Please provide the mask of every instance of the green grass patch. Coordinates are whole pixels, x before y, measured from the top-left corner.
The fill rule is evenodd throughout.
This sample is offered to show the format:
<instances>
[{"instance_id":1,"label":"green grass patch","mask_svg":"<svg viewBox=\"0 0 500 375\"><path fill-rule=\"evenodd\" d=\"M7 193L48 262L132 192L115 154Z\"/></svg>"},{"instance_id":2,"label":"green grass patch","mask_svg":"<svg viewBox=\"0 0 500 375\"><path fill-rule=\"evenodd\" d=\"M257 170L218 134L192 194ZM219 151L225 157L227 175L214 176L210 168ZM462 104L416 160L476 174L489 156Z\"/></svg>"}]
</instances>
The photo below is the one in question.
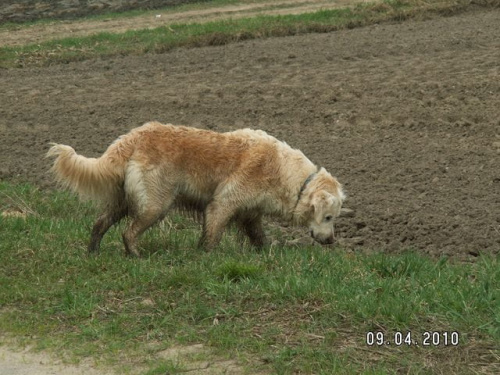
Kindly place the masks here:
<instances>
[{"instance_id":1,"label":"green grass patch","mask_svg":"<svg viewBox=\"0 0 500 375\"><path fill-rule=\"evenodd\" d=\"M494 350L500 344L500 257L482 256L473 264L455 263L444 258L435 260L411 252L399 255L345 253L340 249L271 247L259 253L249 247L240 245L232 230L226 235L220 248L210 253L195 249L200 230L198 224L176 215L145 233L140 241L142 260L125 257L121 238L122 224L105 235L100 256L87 256L86 249L90 228L98 212L89 204L80 202L70 193L40 191L30 185L0 184L0 226L0 332L6 337L63 355L75 361L88 357L97 358L126 372L139 366L148 374L175 373L189 370L189 365L160 357L159 353L170 348L202 344L209 352L195 354L206 359L235 358L252 374L257 369L281 374L302 373L408 373L494 371L499 362ZM383 337L393 345L366 345L368 331ZM398 333L406 336L409 331L420 345L395 345ZM422 346L426 331L438 333L441 345ZM443 345L445 333L459 334L458 346Z\"/></svg>"},{"instance_id":2,"label":"green grass patch","mask_svg":"<svg viewBox=\"0 0 500 375\"><path fill-rule=\"evenodd\" d=\"M472 0L449 0L445 1L429 0L386 0L381 3L361 4L349 8L326 10L296 15L270 16L260 16L235 20L227 20L196 24L174 24L153 29L130 31L121 34L101 33L87 37L67 38L45 42L39 44L16 47L0 47L0 68L35 66L42 66L96 58L106 58L122 55L139 55L147 53L162 53L178 47L195 47L226 44L238 41L275 36L285 36L316 32L329 32L345 28L352 28L380 22L403 20L416 17L425 17L432 14L452 14L465 10ZM473 2L489 5L487 0Z\"/></svg>"}]
</instances>

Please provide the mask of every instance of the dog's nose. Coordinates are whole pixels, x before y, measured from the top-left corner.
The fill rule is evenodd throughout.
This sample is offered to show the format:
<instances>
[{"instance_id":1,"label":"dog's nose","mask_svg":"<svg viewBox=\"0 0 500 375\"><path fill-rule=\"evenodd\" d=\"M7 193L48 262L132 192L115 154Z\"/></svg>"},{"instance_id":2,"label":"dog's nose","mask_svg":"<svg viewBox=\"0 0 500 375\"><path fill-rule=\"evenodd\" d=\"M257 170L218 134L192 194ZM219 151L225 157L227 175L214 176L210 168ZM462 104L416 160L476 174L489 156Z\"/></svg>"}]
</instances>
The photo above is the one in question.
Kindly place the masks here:
<instances>
[{"instance_id":1,"label":"dog's nose","mask_svg":"<svg viewBox=\"0 0 500 375\"><path fill-rule=\"evenodd\" d=\"M313 231L310 231L310 233L314 240L315 240L321 244L323 244L325 245L334 243L334 236L332 235L328 237L316 237Z\"/></svg>"},{"instance_id":2,"label":"dog's nose","mask_svg":"<svg viewBox=\"0 0 500 375\"><path fill-rule=\"evenodd\" d=\"M332 235L330 238L329 236L326 240L325 239L323 243L326 244L332 244L334 242L334 238Z\"/></svg>"}]
</instances>

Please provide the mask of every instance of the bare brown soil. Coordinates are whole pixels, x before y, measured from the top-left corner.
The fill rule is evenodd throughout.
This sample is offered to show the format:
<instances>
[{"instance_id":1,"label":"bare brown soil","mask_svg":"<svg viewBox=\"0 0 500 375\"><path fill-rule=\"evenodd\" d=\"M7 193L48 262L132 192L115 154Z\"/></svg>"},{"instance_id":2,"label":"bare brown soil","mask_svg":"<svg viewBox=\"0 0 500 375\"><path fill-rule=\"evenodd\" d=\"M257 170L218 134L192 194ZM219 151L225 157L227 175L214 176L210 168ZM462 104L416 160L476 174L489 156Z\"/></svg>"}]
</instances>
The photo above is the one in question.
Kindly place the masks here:
<instances>
[{"instance_id":1,"label":"bare brown soil","mask_svg":"<svg viewBox=\"0 0 500 375\"><path fill-rule=\"evenodd\" d=\"M81 62L43 68L0 71L0 178L16 181L29 181L44 187L54 186L48 173L49 161L43 158L50 141L73 145L78 152L88 156L97 156L119 135L147 121L156 120L224 131L246 127L263 129L303 151L315 162L331 171L345 186L349 196L346 206L354 210L356 215L338 220L337 229L340 243L346 247L370 251L399 252L410 248L428 254L453 256L459 259L472 259L480 253L499 253L500 242L500 10L473 9L455 17L379 25L339 32L244 42L226 46L175 50L171 53Z\"/></svg>"}]
</instances>

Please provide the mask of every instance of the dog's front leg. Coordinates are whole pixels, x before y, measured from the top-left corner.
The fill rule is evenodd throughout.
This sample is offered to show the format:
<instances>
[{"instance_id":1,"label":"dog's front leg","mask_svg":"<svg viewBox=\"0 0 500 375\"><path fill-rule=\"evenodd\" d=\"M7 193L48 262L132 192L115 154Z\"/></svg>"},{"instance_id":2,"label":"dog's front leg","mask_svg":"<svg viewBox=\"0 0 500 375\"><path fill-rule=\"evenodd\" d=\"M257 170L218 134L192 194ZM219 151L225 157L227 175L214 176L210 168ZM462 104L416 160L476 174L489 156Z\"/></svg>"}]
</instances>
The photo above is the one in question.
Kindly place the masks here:
<instances>
[{"instance_id":1,"label":"dog's front leg","mask_svg":"<svg viewBox=\"0 0 500 375\"><path fill-rule=\"evenodd\" d=\"M249 237L250 244L260 250L265 244L266 239L262 223L262 215L258 214L259 215L243 215L237 218L236 220L240 233L244 234Z\"/></svg>"},{"instance_id":2,"label":"dog's front leg","mask_svg":"<svg viewBox=\"0 0 500 375\"><path fill-rule=\"evenodd\" d=\"M203 233L198 246L205 249L206 251L210 251L220 243L224 230L235 211L234 207L228 201L223 204L213 201L206 208L204 214Z\"/></svg>"}]
</instances>

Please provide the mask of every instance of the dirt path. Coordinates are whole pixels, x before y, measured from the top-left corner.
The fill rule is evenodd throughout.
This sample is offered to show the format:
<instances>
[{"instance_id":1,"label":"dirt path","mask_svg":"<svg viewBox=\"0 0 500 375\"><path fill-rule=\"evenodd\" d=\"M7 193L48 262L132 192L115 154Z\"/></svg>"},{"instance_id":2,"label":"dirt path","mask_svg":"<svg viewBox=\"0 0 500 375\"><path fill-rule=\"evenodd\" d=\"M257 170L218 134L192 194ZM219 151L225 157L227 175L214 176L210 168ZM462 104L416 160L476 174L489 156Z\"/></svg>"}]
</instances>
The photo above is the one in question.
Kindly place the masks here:
<instances>
[{"instance_id":1,"label":"dirt path","mask_svg":"<svg viewBox=\"0 0 500 375\"><path fill-rule=\"evenodd\" d=\"M274 15L297 14L316 11L322 9L329 9L349 6L364 2L364 0L280 0L238 5L224 6L205 9L180 12L173 8L169 10L150 12L145 15L127 18L113 18L102 20L65 21L56 21L46 24L37 24L27 28L20 27L16 30L0 30L0 46L11 46L38 43L53 39L58 39L70 36L84 36L101 32L120 33L129 30L146 29L172 25L178 23L201 23L230 18L235 19L260 15Z\"/></svg>"},{"instance_id":2,"label":"dirt path","mask_svg":"<svg viewBox=\"0 0 500 375\"><path fill-rule=\"evenodd\" d=\"M108 375L112 373L103 368L98 368L88 363L82 363L78 366L74 365L63 364L60 360L55 360L46 354L40 353L35 353L29 350L17 351L0 346L0 375Z\"/></svg>"},{"instance_id":3,"label":"dirt path","mask_svg":"<svg viewBox=\"0 0 500 375\"><path fill-rule=\"evenodd\" d=\"M27 348L23 350L15 350L5 346L0 346L0 375L110 375L118 373L103 365L97 366L90 360L83 360L77 365L63 363L60 359L55 359L50 355L44 352L34 352ZM229 360L211 355L210 350L201 344L194 344L192 345L171 347L156 353L157 359L165 361L171 361L186 368L183 372L195 375L214 375L225 374L238 375L246 373L243 368L236 360ZM129 374L137 374L144 373L146 369L138 367L132 367ZM256 375L264 373L259 371Z\"/></svg>"}]
</instances>

